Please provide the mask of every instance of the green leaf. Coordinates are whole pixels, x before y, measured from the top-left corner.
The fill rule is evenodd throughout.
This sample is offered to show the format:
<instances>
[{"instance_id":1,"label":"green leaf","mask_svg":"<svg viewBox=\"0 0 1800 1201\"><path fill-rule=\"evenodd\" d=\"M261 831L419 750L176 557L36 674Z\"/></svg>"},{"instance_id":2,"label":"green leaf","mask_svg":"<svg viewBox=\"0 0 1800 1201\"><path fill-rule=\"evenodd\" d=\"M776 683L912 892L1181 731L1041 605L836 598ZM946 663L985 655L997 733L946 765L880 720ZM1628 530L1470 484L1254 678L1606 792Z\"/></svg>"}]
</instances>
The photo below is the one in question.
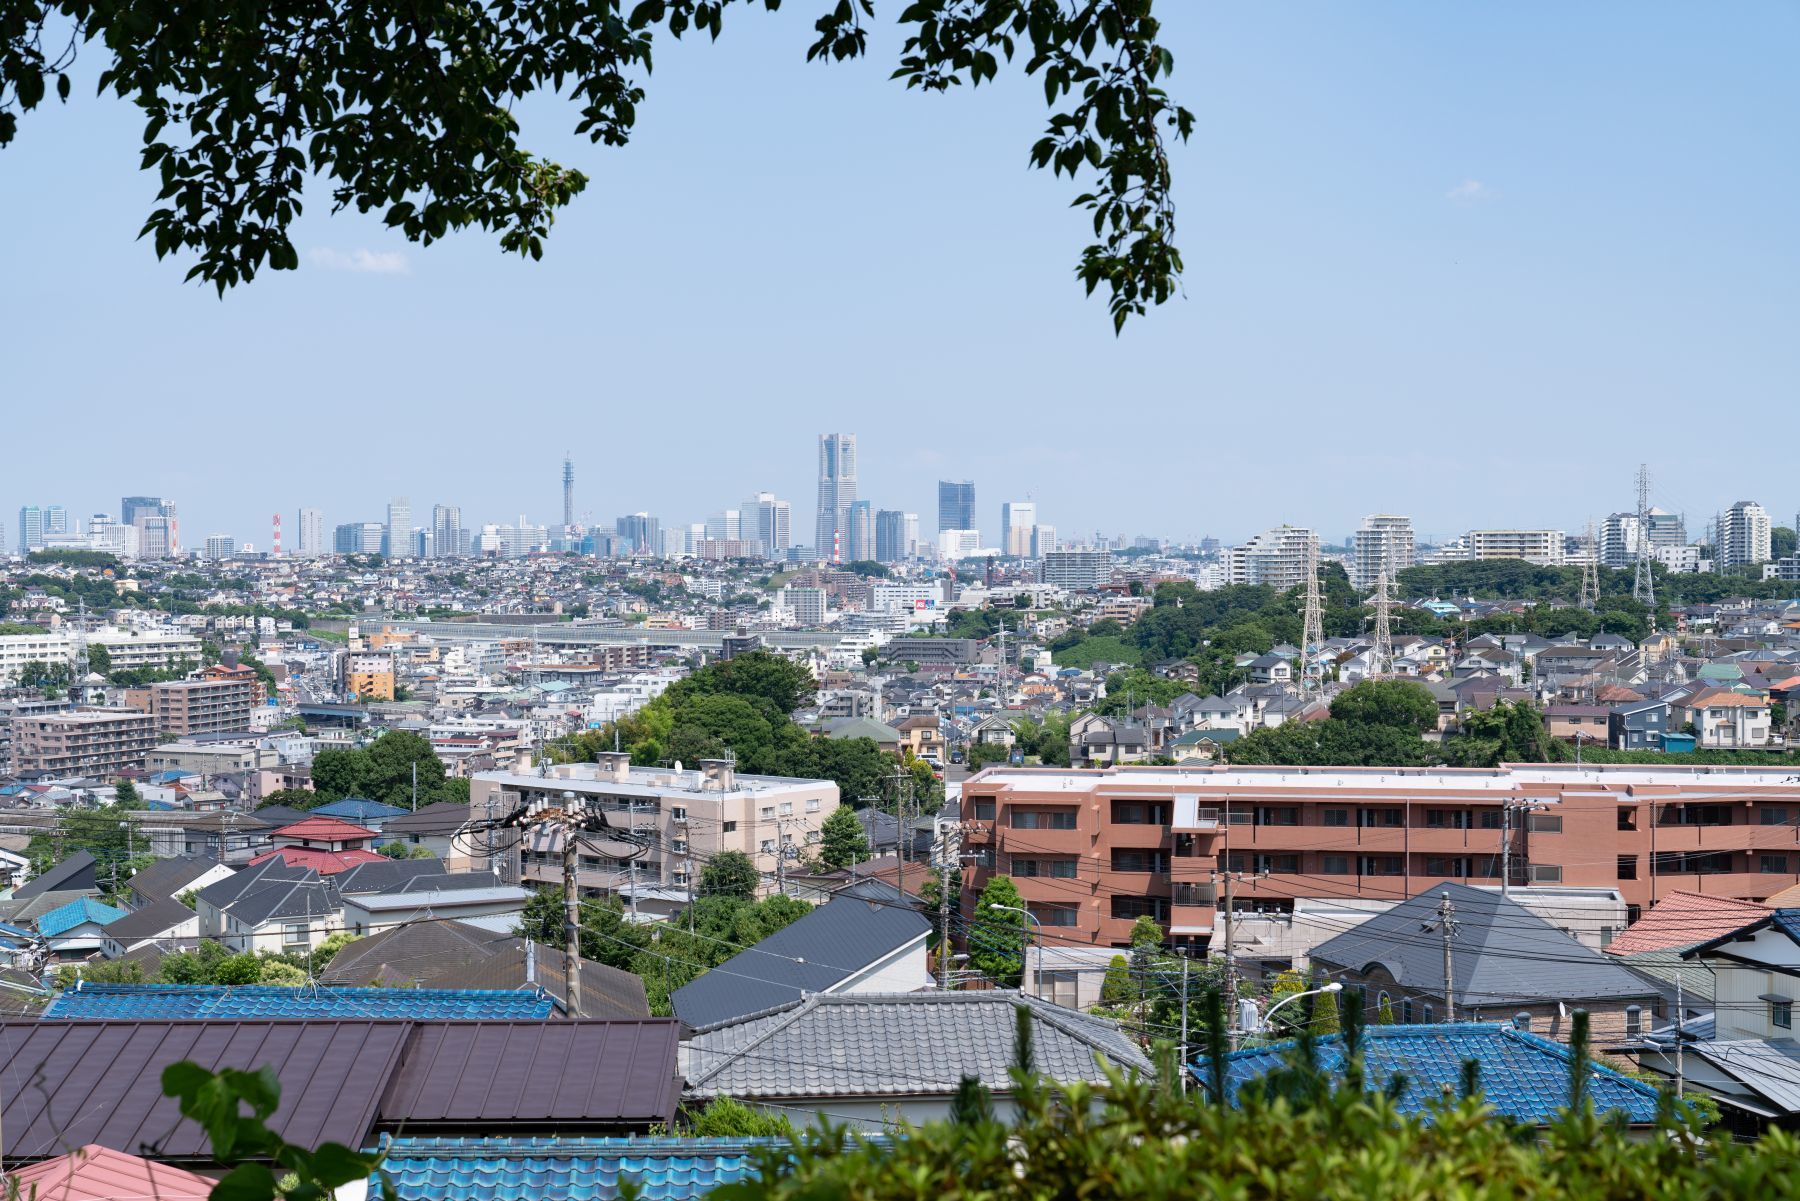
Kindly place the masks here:
<instances>
[{"instance_id":1,"label":"green leaf","mask_svg":"<svg viewBox=\"0 0 1800 1201\"><path fill-rule=\"evenodd\" d=\"M209 1195L211 1201L271 1201L279 1195L278 1182L269 1168L261 1163L247 1163L237 1166L216 1184Z\"/></svg>"}]
</instances>

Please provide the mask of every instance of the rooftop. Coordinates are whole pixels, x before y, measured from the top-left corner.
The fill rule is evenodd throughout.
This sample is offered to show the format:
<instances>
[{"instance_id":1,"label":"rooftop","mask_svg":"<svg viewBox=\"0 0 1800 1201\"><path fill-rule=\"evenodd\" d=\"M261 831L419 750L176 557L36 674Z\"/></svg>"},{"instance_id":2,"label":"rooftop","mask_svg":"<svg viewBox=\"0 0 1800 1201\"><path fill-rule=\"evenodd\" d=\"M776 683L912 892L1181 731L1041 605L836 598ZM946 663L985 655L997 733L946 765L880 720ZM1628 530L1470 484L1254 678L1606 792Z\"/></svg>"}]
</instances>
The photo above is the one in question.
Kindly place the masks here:
<instances>
[{"instance_id":1,"label":"rooftop","mask_svg":"<svg viewBox=\"0 0 1800 1201\"><path fill-rule=\"evenodd\" d=\"M284 1019L293 1018L460 1020L522 1020L547 1018L554 1007L548 995L540 991L466 990L321 987L85 984L57 995L44 1013L45 1019L92 1020Z\"/></svg>"},{"instance_id":2,"label":"rooftop","mask_svg":"<svg viewBox=\"0 0 1800 1201\"><path fill-rule=\"evenodd\" d=\"M771 1144L766 1140L706 1140L673 1138L593 1139L541 1139L490 1137L473 1139L395 1138L388 1143L384 1167L400 1197L455 1201L539 1201L543 1198L609 1199L618 1197L626 1181L636 1186L643 1201L690 1201L720 1186L754 1175L753 1150Z\"/></svg>"},{"instance_id":3,"label":"rooftop","mask_svg":"<svg viewBox=\"0 0 1800 1201\"><path fill-rule=\"evenodd\" d=\"M1030 791L1089 791L1112 786L1191 787L1198 791L1250 789L1363 790L1385 787L1398 790L1429 789L1464 793L1511 792L1524 788L1577 790L1583 787L1615 789L1712 787L1734 790L1763 787L1792 794L1800 790L1794 769L1782 766L1589 764L1505 764L1492 768L1321 767L1202 765L1160 767L1136 765L1093 769L994 767L971 777L964 786L990 784Z\"/></svg>"}]
</instances>

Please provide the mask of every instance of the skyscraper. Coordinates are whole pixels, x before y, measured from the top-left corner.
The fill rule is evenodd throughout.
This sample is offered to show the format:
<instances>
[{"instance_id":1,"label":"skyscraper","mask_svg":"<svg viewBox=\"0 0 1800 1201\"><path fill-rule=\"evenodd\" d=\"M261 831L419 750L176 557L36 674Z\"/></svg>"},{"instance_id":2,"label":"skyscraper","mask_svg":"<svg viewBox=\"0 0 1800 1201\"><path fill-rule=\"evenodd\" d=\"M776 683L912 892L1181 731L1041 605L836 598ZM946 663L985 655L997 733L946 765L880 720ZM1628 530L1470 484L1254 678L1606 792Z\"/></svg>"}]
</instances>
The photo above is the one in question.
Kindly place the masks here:
<instances>
[{"instance_id":1,"label":"skyscraper","mask_svg":"<svg viewBox=\"0 0 1800 1201\"><path fill-rule=\"evenodd\" d=\"M38 505L28 505L22 507L19 514L18 543L19 553L24 554L44 547L46 539L44 512Z\"/></svg>"},{"instance_id":2,"label":"skyscraper","mask_svg":"<svg viewBox=\"0 0 1800 1201\"><path fill-rule=\"evenodd\" d=\"M163 498L146 496L129 496L121 499L121 523L135 527L139 532L140 556L155 560L179 554L179 540L175 504Z\"/></svg>"},{"instance_id":3,"label":"skyscraper","mask_svg":"<svg viewBox=\"0 0 1800 1201\"><path fill-rule=\"evenodd\" d=\"M620 545L616 548L621 554L655 556L661 552L660 524L658 519L646 513L642 512L619 517L614 524Z\"/></svg>"},{"instance_id":4,"label":"skyscraper","mask_svg":"<svg viewBox=\"0 0 1800 1201\"><path fill-rule=\"evenodd\" d=\"M975 497L974 486L971 481L938 481L938 530L958 530L975 528Z\"/></svg>"},{"instance_id":5,"label":"skyscraper","mask_svg":"<svg viewBox=\"0 0 1800 1201\"><path fill-rule=\"evenodd\" d=\"M768 492L760 492L742 503L740 509L743 540L759 542L765 557L780 559L792 543L791 524L791 504Z\"/></svg>"},{"instance_id":6,"label":"skyscraper","mask_svg":"<svg viewBox=\"0 0 1800 1201\"><path fill-rule=\"evenodd\" d=\"M1353 560L1351 573L1352 585L1363 592L1372 589L1382 576L1393 582L1399 571L1415 566L1415 537L1410 517L1387 514L1373 514L1365 517L1360 527L1353 536Z\"/></svg>"},{"instance_id":7,"label":"skyscraper","mask_svg":"<svg viewBox=\"0 0 1800 1201\"><path fill-rule=\"evenodd\" d=\"M820 435L815 549L820 562L842 561L848 548L847 543L849 509L857 495L856 434L833 434Z\"/></svg>"},{"instance_id":8,"label":"skyscraper","mask_svg":"<svg viewBox=\"0 0 1800 1201\"><path fill-rule=\"evenodd\" d=\"M906 524L907 513L895 510L880 510L875 515L875 560L884 563L894 563L906 559L908 552Z\"/></svg>"},{"instance_id":9,"label":"skyscraper","mask_svg":"<svg viewBox=\"0 0 1800 1201\"><path fill-rule=\"evenodd\" d=\"M1001 509L1002 552L1010 556L1029 557L1031 553L1031 531L1036 522L1035 502L1027 501L1004 502Z\"/></svg>"},{"instance_id":10,"label":"skyscraper","mask_svg":"<svg viewBox=\"0 0 1800 1201\"><path fill-rule=\"evenodd\" d=\"M1756 501L1738 501L1727 510L1720 522L1715 557L1722 566L1729 567L1766 562L1772 558L1772 522L1765 509Z\"/></svg>"},{"instance_id":11,"label":"skyscraper","mask_svg":"<svg viewBox=\"0 0 1800 1201\"><path fill-rule=\"evenodd\" d=\"M127 525L137 525L139 516L162 515L163 498L144 496L128 496L121 499L120 512L120 523Z\"/></svg>"},{"instance_id":12,"label":"skyscraper","mask_svg":"<svg viewBox=\"0 0 1800 1201\"><path fill-rule=\"evenodd\" d=\"M874 513L871 503L865 499L858 499L849 506L847 522L847 536L845 540L845 558L849 561L867 561L875 558Z\"/></svg>"},{"instance_id":13,"label":"skyscraper","mask_svg":"<svg viewBox=\"0 0 1800 1201\"><path fill-rule=\"evenodd\" d=\"M443 558L459 557L463 553L464 539L459 507L439 504L433 506L432 527L432 557Z\"/></svg>"},{"instance_id":14,"label":"skyscraper","mask_svg":"<svg viewBox=\"0 0 1800 1201\"><path fill-rule=\"evenodd\" d=\"M316 508L302 507L297 511L295 554L302 557L314 557L325 553L327 549L322 511Z\"/></svg>"},{"instance_id":15,"label":"skyscraper","mask_svg":"<svg viewBox=\"0 0 1800 1201\"><path fill-rule=\"evenodd\" d=\"M395 497L388 503L386 527L382 545L382 553L389 557L408 557L412 551L411 535L412 527L410 501L405 497Z\"/></svg>"}]
</instances>

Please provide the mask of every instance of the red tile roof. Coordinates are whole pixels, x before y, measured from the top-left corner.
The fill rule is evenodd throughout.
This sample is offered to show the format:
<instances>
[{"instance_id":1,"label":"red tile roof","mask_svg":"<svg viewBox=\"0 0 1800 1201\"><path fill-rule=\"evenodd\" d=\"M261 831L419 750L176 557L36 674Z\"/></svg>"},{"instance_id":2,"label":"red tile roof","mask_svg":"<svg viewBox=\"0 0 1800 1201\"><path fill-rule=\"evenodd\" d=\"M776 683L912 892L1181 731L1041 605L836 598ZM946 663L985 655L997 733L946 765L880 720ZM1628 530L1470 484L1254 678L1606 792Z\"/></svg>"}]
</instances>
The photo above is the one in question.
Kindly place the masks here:
<instances>
[{"instance_id":1,"label":"red tile roof","mask_svg":"<svg viewBox=\"0 0 1800 1201\"><path fill-rule=\"evenodd\" d=\"M356 848L337 851L300 847L281 847L254 857L248 866L255 866L279 857L288 866L311 868L322 877L341 873L360 864L385 861L387 857L375 852Z\"/></svg>"},{"instance_id":2,"label":"red tile roof","mask_svg":"<svg viewBox=\"0 0 1800 1201\"><path fill-rule=\"evenodd\" d=\"M1769 906L1751 901L1677 890L1667 894L1636 923L1615 938L1605 949L1611 955L1631 955L1645 952L1682 949L1715 939L1763 918L1770 912Z\"/></svg>"},{"instance_id":3,"label":"red tile roof","mask_svg":"<svg viewBox=\"0 0 1800 1201\"><path fill-rule=\"evenodd\" d=\"M320 841L345 841L375 838L376 831L330 816L312 816L294 824L276 829L273 835Z\"/></svg>"},{"instance_id":4,"label":"red tile roof","mask_svg":"<svg viewBox=\"0 0 1800 1201\"><path fill-rule=\"evenodd\" d=\"M122 1198L153 1198L157 1201L207 1201L214 1182L204 1176L91 1143L70 1153L11 1172L6 1180L17 1185L19 1195L42 1201L115 1201Z\"/></svg>"}]
</instances>

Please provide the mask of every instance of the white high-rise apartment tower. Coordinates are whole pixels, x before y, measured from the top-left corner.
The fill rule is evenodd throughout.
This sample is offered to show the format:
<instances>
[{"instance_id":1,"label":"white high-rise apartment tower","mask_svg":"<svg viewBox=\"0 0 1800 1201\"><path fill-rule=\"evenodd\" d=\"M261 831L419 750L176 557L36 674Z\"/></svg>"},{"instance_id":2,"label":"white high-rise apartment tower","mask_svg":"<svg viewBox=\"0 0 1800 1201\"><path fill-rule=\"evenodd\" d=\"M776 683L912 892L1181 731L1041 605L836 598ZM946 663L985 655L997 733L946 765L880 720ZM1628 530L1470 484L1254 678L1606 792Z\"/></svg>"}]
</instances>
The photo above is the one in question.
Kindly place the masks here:
<instances>
[{"instance_id":1,"label":"white high-rise apartment tower","mask_svg":"<svg viewBox=\"0 0 1800 1201\"><path fill-rule=\"evenodd\" d=\"M1755 501L1739 501L1726 511L1720 522L1716 554L1721 565L1728 567L1767 562L1772 558L1772 522L1766 510Z\"/></svg>"},{"instance_id":2,"label":"white high-rise apartment tower","mask_svg":"<svg viewBox=\"0 0 1800 1201\"><path fill-rule=\"evenodd\" d=\"M1365 517L1353 540L1352 584L1360 591L1372 590L1382 575L1392 581L1399 572L1415 565L1415 537L1410 517L1390 514L1373 514Z\"/></svg>"}]
</instances>

